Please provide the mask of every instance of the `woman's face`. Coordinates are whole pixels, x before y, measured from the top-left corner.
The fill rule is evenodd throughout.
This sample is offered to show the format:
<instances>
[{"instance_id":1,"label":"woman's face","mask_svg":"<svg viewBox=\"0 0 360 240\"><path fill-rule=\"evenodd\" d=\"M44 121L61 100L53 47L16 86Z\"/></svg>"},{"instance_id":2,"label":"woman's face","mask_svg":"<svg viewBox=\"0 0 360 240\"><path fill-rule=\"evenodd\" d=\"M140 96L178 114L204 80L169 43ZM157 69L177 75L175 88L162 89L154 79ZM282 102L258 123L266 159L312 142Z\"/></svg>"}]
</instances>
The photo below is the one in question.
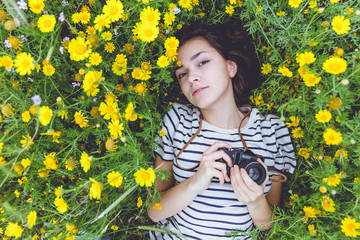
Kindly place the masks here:
<instances>
[{"instance_id":1,"label":"woman's face","mask_svg":"<svg viewBox=\"0 0 360 240\"><path fill-rule=\"evenodd\" d=\"M204 38L195 38L188 41L178 49L177 61L181 63L180 67L175 72L183 92L189 102L201 109L211 108L222 105L231 103L228 101L234 101L233 91L231 79L236 74L237 68L236 63L233 61L224 59L215 48L213 48Z\"/></svg>"}]
</instances>

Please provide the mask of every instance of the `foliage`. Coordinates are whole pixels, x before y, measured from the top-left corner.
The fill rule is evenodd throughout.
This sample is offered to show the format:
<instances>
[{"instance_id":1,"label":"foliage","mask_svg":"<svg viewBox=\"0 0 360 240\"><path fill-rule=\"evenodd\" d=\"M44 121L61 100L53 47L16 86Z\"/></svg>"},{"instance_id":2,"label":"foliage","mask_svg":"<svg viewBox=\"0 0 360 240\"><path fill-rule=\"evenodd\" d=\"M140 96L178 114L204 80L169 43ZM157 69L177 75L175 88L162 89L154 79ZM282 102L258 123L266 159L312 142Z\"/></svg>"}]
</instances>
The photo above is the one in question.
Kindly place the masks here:
<instances>
[{"instance_id":1,"label":"foliage","mask_svg":"<svg viewBox=\"0 0 360 240\"><path fill-rule=\"evenodd\" d=\"M360 161L359 128L360 124L359 103L359 45L360 7L357 1L248 0L212 1L131 0L85 1L24 1L2 0L0 14L0 37L2 49L0 53L0 163L1 213L0 234L5 238L37 239L72 239L86 237L108 236L114 239L146 239L148 230L154 228L147 216L147 208L160 199L153 180L153 152L162 116L174 101L181 101L180 89L172 79L172 73L177 45L171 44L171 36L185 24L202 18L204 22L212 23L240 19L251 35L262 66L262 86L253 92L252 103L263 112L279 115L287 123L292 134L297 153L297 170L285 185L284 197L285 203L274 209L274 226L266 233L261 234L268 239L338 239L355 238L360 235L359 181ZM165 173L155 170L158 179L167 177Z\"/></svg>"}]
</instances>

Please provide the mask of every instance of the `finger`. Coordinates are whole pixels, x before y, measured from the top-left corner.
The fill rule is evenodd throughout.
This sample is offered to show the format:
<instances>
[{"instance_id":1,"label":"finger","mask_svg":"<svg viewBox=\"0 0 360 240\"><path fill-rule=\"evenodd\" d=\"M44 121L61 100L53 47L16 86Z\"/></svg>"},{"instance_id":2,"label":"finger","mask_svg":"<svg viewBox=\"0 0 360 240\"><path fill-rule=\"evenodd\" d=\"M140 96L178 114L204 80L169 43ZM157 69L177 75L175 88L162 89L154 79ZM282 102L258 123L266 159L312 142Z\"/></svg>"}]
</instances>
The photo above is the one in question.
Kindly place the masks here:
<instances>
[{"instance_id":1,"label":"finger","mask_svg":"<svg viewBox=\"0 0 360 240\"><path fill-rule=\"evenodd\" d=\"M210 167L214 168L222 173L223 179L228 182L230 181L230 177L227 174L227 168L225 163L219 162L212 162L214 163L209 163L208 166L212 166Z\"/></svg>"},{"instance_id":2,"label":"finger","mask_svg":"<svg viewBox=\"0 0 360 240\"><path fill-rule=\"evenodd\" d=\"M248 194L243 190L244 183L242 179L240 173L239 168L236 164L232 169L231 167L231 183L233 187L234 191L234 192L239 200L246 203Z\"/></svg>"},{"instance_id":3,"label":"finger","mask_svg":"<svg viewBox=\"0 0 360 240\"><path fill-rule=\"evenodd\" d=\"M232 165L232 161L229 155L227 155L224 151L220 150L222 151L216 151L206 155L206 154L202 156L202 161L214 161L218 160L223 159L230 168Z\"/></svg>"},{"instance_id":4,"label":"finger","mask_svg":"<svg viewBox=\"0 0 360 240\"><path fill-rule=\"evenodd\" d=\"M223 142L216 142L210 146L204 153L205 154L209 154L216 151L220 148L223 148L224 147L229 149L233 147L227 143Z\"/></svg>"},{"instance_id":5,"label":"finger","mask_svg":"<svg viewBox=\"0 0 360 240\"><path fill-rule=\"evenodd\" d=\"M241 168L240 170L240 174L242 179L249 190L252 191L256 190L256 189L259 185L251 179L249 175L248 174L245 169Z\"/></svg>"}]
</instances>

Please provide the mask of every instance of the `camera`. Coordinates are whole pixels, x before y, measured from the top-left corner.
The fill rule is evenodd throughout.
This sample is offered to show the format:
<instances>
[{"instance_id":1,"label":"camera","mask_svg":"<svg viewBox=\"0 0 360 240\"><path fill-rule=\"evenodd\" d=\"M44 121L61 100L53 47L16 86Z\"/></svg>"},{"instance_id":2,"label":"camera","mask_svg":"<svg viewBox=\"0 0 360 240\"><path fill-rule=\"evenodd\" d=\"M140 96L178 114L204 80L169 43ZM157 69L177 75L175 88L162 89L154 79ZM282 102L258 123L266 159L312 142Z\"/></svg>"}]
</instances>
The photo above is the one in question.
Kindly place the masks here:
<instances>
[{"instance_id":1,"label":"camera","mask_svg":"<svg viewBox=\"0 0 360 240\"><path fill-rule=\"evenodd\" d=\"M253 152L247 149L239 148L234 148L230 149L224 148L219 149L222 150L228 155L229 155L232 160L233 167L234 165L238 165L239 169L244 168L251 179L259 185L260 185L265 181L266 177L266 170L263 165L256 161L259 157L264 163L264 159L262 156L254 154ZM227 164L225 160L221 158L221 159L216 160L216 161L225 163L227 167L227 173L229 177L230 175L230 168Z\"/></svg>"}]
</instances>

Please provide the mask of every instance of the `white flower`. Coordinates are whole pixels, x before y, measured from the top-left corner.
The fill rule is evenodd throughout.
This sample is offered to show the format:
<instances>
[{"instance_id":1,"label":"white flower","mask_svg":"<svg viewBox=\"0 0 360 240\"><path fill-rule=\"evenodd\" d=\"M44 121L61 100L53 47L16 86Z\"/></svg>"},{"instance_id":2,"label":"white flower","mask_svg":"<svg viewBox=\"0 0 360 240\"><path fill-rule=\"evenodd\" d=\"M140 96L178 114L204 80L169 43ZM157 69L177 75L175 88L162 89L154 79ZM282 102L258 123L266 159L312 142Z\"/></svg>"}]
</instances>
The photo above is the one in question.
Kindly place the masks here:
<instances>
[{"instance_id":1,"label":"white flower","mask_svg":"<svg viewBox=\"0 0 360 240\"><path fill-rule=\"evenodd\" d=\"M173 10L173 12L175 15L181 12L181 9L177 7L176 6Z\"/></svg>"},{"instance_id":2,"label":"white flower","mask_svg":"<svg viewBox=\"0 0 360 240\"><path fill-rule=\"evenodd\" d=\"M71 39L68 37L64 37L63 39L64 43L65 41L69 41Z\"/></svg>"},{"instance_id":3,"label":"white flower","mask_svg":"<svg viewBox=\"0 0 360 240\"><path fill-rule=\"evenodd\" d=\"M61 20L61 22L65 21L65 19L64 12L61 12L58 18L60 22Z\"/></svg>"},{"instance_id":4,"label":"white flower","mask_svg":"<svg viewBox=\"0 0 360 240\"><path fill-rule=\"evenodd\" d=\"M60 48L59 46L59 50L61 54L64 54L64 47L62 45Z\"/></svg>"},{"instance_id":5,"label":"white flower","mask_svg":"<svg viewBox=\"0 0 360 240\"><path fill-rule=\"evenodd\" d=\"M5 47L8 48L12 48L12 46L8 39L5 39L4 42Z\"/></svg>"},{"instance_id":6,"label":"white flower","mask_svg":"<svg viewBox=\"0 0 360 240\"><path fill-rule=\"evenodd\" d=\"M41 99L39 95L34 95L31 99L33 102L35 106L39 106L40 105L42 100Z\"/></svg>"},{"instance_id":7,"label":"white flower","mask_svg":"<svg viewBox=\"0 0 360 240\"><path fill-rule=\"evenodd\" d=\"M14 20L16 28L17 27L21 26L20 25L20 22L16 17Z\"/></svg>"},{"instance_id":8,"label":"white flower","mask_svg":"<svg viewBox=\"0 0 360 240\"><path fill-rule=\"evenodd\" d=\"M82 85L78 82L72 82L73 87L76 87Z\"/></svg>"},{"instance_id":9,"label":"white flower","mask_svg":"<svg viewBox=\"0 0 360 240\"><path fill-rule=\"evenodd\" d=\"M20 9L27 10L28 8L27 3L23 0L19 0L21 1L17 1L17 3Z\"/></svg>"},{"instance_id":10,"label":"white flower","mask_svg":"<svg viewBox=\"0 0 360 240\"><path fill-rule=\"evenodd\" d=\"M28 39L24 36L26 35L21 35L20 38L22 42L26 42Z\"/></svg>"},{"instance_id":11,"label":"white flower","mask_svg":"<svg viewBox=\"0 0 360 240\"><path fill-rule=\"evenodd\" d=\"M69 5L68 1L64 0L62 2L62 6L66 6Z\"/></svg>"},{"instance_id":12,"label":"white flower","mask_svg":"<svg viewBox=\"0 0 360 240\"><path fill-rule=\"evenodd\" d=\"M115 36L118 35L117 29L114 29L114 34Z\"/></svg>"}]
</instances>

